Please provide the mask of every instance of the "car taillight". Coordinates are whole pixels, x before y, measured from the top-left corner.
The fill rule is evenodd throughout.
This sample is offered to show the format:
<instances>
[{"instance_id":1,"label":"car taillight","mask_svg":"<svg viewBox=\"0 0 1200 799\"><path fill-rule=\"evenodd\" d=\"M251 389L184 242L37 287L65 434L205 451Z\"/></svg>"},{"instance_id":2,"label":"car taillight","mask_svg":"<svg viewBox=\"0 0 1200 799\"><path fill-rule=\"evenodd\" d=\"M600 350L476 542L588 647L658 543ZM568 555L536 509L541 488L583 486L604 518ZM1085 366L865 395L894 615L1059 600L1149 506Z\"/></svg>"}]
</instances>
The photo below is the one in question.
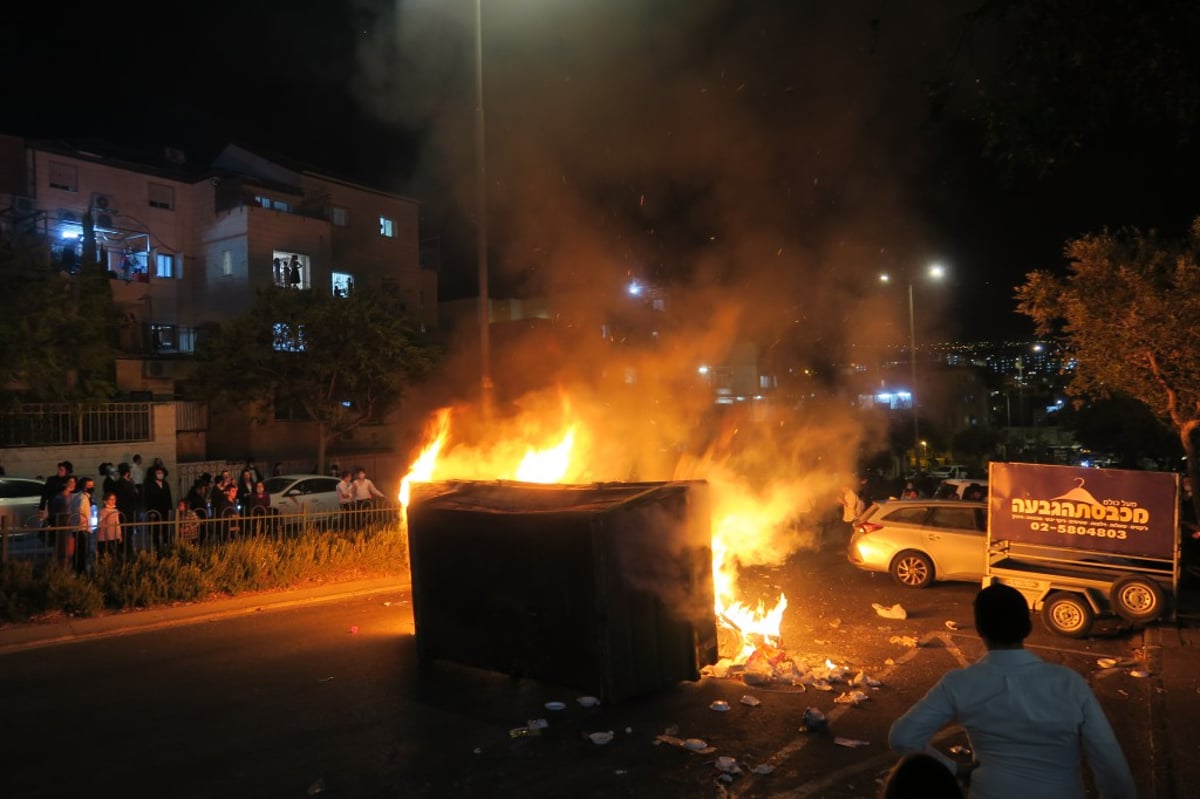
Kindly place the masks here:
<instances>
[{"instance_id":1,"label":"car taillight","mask_svg":"<svg viewBox=\"0 0 1200 799\"><path fill-rule=\"evenodd\" d=\"M857 527L857 532L861 534L867 534L883 528L882 525L870 522L862 522Z\"/></svg>"}]
</instances>

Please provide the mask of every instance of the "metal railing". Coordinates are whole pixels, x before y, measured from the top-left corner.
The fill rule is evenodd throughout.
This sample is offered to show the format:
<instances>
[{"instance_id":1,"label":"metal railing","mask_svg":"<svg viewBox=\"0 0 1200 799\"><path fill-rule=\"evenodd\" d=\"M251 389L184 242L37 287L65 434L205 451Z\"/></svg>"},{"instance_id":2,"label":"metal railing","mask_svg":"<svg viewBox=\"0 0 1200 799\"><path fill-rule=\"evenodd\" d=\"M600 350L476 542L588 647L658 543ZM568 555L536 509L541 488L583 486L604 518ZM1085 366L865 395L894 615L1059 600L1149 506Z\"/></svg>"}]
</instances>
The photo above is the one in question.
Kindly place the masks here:
<instances>
[{"instance_id":1,"label":"metal railing","mask_svg":"<svg viewBox=\"0 0 1200 799\"><path fill-rule=\"evenodd\" d=\"M118 526L84 523L66 513L43 526L8 527L6 519L0 518L0 564L11 561L56 562L79 571L89 571L98 557L129 557L143 551L162 554L177 546L211 547L250 537L267 537L280 540L310 532L337 534L369 533L398 523L403 517L399 504L376 502L367 507L344 510L280 514L271 509L253 507L244 513L231 508L225 513L211 515L207 509L172 514L164 520L156 512L140 513L132 521L124 514L118 514ZM109 538L115 532L119 538Z\"/></svg>"},{"instance_id":2,"label":"metal railing","mask_svg":"<svg viewBox=\"0 0 1200 799\"><path fill-rule=\"evenodd\" d=\"M34 403L24 404L16 409L0 412L0 447L29 447L121 443L154 441L153 404L146 402L104 403L95 405Z\"/></svg>"}]
</instances>

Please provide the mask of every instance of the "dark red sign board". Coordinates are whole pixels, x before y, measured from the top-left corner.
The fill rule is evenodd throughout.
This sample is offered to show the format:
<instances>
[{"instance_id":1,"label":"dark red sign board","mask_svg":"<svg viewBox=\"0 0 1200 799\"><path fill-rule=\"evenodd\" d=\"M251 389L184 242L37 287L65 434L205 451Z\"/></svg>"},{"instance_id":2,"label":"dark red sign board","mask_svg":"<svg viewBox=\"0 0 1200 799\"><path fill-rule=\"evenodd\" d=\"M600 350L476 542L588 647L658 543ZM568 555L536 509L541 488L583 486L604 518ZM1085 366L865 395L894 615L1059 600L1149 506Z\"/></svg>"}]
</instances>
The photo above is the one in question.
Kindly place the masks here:
<instances>
[{"instance_id":1,"label":"dark red sign board","mask_svg":"<svg viewBox=\"0 0 1200 799\"><path fill-rule=\"evenodd\" d=\"M1124 555L1172 559L1177 545L1179 478L1174 473L992 462L989 475L989 531L990 539Z\"/></svg>"}]
</instances>

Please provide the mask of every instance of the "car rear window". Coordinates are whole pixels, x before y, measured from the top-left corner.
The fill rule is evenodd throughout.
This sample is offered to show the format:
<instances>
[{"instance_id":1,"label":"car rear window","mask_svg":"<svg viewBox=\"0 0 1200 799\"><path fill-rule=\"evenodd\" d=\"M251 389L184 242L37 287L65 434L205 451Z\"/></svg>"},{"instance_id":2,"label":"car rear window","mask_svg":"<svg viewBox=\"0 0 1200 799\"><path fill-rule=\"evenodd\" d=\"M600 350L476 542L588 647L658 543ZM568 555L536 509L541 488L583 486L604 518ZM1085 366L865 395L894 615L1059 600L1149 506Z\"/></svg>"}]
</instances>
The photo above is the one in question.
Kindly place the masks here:
<instances>
[{"instance_id":1,"label":"car rear window","mask_svg":"<svg viewBox=\"0 0 1200 799\"><path fill-rule=\"evenodd\" d=\"M886 515L886 521L890 523L924 524L927 516L929 512L929 508L925 506L910 506L898 508Z\"/></svg>"},{"instance_id":2,"label":"car rear window","mask_svg":"<svg viewBox=\"0 0 1200 799\"><path fill-rule=\"evenodd\" d=\"M0 498L8 499L13 498L17 498L40 497L43 488L43 484L32 481L18 480L0 480Z\"/></svg>"},{"instance_id":3,"label":"car rear window","mask_svg":"<svg viewBox=\"0 0 1200 799\"><path fill-rule=\"evenodd\" d=\"M928 523L932 527L957 529L976 530L980 529L977 519L979 515L975 508L969 507L956 508L951 506L934 508Z\"/></svg>"}]
</instances>

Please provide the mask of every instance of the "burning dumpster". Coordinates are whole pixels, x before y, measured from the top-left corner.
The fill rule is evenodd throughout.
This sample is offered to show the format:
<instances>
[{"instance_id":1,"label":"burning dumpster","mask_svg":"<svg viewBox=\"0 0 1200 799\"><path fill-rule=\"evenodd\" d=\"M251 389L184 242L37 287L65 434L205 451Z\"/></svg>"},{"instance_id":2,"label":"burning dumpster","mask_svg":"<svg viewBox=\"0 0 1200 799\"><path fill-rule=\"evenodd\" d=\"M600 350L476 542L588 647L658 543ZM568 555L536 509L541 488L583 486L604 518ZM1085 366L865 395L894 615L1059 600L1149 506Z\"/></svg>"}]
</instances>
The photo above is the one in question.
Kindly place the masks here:
<instances>
[{"instance_id":1,"label":"burning dumpster","mask_svg":"<svg viewBox=\"0 0 1200 799\"><path fill-rule=\"evenodd\" d=\"M419 654L423 661L442 660L577 688L614 703L699 677L700 668L717 661L708 486L704 481L578 485L451 481L417 486L408 513L415 628Z\"/></svg>"}]
</instances>

